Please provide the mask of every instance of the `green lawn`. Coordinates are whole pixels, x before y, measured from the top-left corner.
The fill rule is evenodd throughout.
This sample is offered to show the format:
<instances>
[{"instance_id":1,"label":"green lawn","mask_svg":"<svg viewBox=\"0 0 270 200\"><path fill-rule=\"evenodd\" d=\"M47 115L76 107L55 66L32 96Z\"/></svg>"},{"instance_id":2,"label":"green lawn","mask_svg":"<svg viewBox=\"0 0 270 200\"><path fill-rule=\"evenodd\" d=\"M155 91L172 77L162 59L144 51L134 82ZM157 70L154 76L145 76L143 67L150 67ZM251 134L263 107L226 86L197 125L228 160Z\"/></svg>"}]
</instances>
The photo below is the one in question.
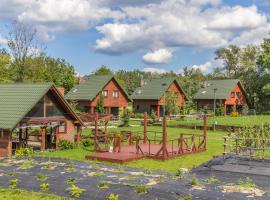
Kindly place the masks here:
<instances>
[{"instance_id":1,"label":"green lawn","mask_svg":"<svg viewBox=\"0 0 270 200\"><path fill-rule=\"evenodd\" d=\"M265 123L270 123L270 115L259 115L255 116L245 116L235 117L225 116L227 117L221 116L215 117L215 121L217 121L217 124L220 125L227 125L244 126L248 126L261 125ZM201 120L197 120L193 118L187 118L187 117L183 120L170 120L168 121L168 125L203 125L203 121ZM214 121L214 117L210 117L208 121L208 125L212 125Z\"/></svg>"},{"instance_id":2,"label":"green lawn","mask_svg":"<svg viewBox=\"0 0 270 200\"><path fill-rule=\"evenodd\" d=\"M207 151L202 153L192 154L179 157L165 161L162 161L150 159L145 159L134 161L125 164L123 165L127 166L144 169L159 170L171 172L176 172L180 167L191 168L209 160L214 156L219 155L223 153L223 140L224 132L217 132L209 131L207 139ZM50 157L54 157L84 161L85 161L85 155L93 153L85 148L80 147L76 149L60 151L44 152L37 154L40 156ZM172 128L168 128L168 139L173 139L178 138L180 133L202 133L202 131L187 129ZM127 127L129 128L124 128L110 129L111 132L116 132L122 130L142 131L144 129L141 127ZM162 128L160 127L148 127L148 131L156 131L161 132ZM85 129L83 134L88 134L90 130ZM153 133L149 133L149 137L153 137ZM161 133L159 133L161 137Z\"/></svg>"},{"instance_id":3,"label":"green lawn","mask_svg":"<svg viewBox=\"0 0 270 200\"><path fill-rule=\"evenodd\" d=\"M61 197L53 195L45 194L46 193L30 192L18 189L13 190L11 189L0 188L0 200L19 200L17 199L24 200L68 200L68 198Z\"/></svg>"}]
</instances>

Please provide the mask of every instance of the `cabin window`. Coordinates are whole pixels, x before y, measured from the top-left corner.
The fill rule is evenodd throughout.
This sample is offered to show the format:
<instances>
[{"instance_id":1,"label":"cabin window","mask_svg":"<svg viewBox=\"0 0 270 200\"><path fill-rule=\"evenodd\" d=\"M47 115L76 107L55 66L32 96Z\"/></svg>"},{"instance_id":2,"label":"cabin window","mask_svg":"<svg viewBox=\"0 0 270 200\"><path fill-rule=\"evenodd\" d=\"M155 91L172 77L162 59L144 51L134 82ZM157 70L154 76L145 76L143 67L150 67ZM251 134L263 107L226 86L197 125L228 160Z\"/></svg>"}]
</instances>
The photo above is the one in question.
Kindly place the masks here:
<instances>
[{"instance_id":1,"label":"cabin window","mask_svg":"<svg viewBox=\"0 0 270 200\"><path fill-rule=\"evenodd\" d=\"M139 110L139 105L138 106L137 104L136 109Z\"/></svg>"},{"instance_id":2,"label":"cabin window","mask_svg":"<svg viewBox=\"0 0 270 200\"><path fill-rule=\"evenodd\" d=\"M241 92L238 92L236 93L238 98L241 98Z\"/></svg>"},{"instance_id":3,"label":"cabin window","mask_svg":"<svg viewBox=\"0 0 270 200\"><path fill-rule=\"evenodd\" d=\"M233 92L231 92L231 98L235 98L235 93Z\"/></svg>"},{"instance_id":4,"label":"cabin window","mask_svg":"<svg viewBox=\"0 0 270 200\"><path fill-rule=\"evenodd\" d=\"M59 127L59 133L66 133L66 123L62 123Z\"/></svg>"},{"instance_id":5,"label":"cabin window","mask_svg":"<svg viewBox=\"0 0 270 200\"><path fill-rule=\"evenodd\" d=\"M114 98L118 98L119 96L119 92L117 91L113 91L112 95Z\"/></svg>"},{"instance_id":6,"label":"cabin window","mask_svg":"<svg viewBox=\"0 0 270 200\"><path fill-rule=\"evenodd\" d=\"M107 90L103 90L102 93L103 96L106 97L108 96L108 91Z\"/></svg>"}]
</instances>

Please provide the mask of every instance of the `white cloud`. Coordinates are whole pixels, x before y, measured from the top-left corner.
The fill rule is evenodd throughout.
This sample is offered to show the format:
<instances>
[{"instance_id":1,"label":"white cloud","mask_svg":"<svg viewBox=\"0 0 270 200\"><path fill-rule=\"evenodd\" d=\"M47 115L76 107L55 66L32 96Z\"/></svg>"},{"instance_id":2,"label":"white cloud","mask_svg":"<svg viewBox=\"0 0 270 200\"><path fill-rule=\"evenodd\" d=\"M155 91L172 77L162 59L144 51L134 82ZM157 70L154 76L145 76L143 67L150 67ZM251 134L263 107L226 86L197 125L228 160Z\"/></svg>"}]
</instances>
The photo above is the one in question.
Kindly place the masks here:
<instances>
[{"instance_id":1,"label":"white cloud","mask_svg":"<svg viewBox=\"0 0 270 200\"><path fill-rule=\"evenodd\" d=\"M143 70L142 71L147 73L158 74L163 74L167 72L165 69L154 68L148 67L147 68L143 68Z\"/></svg>"},{"instance_id":2,"label":"white cloud","mask_svg":"<svg viewBox=\"0 0 270 200\"><path fill-rule=\"evenodd\" d=\"M170 60L172 56L172 51L167 49L161 48L163 49L160 49L146 53L142 58L145 63L151 64L155 64L168 63Z\"/></svg>"},{"instance_id":3,"label":"white cloud","mask_svg":"<svg viewBox=\"0 0 270 200\"><path fill-rule=\"evenodd\" d=\"M207 61L209 62L207 62L203 64L198 65L194 65L189 68L191 68L195 70L199 69L202 73L206 73L207 72L213 67L211 62Z\"/></svg>"},{"instance_id":4,"label":"white cloud","mask_svg":"<svg viewBox=\"0 0 270 200\"><path fill-rule=\"evenodd\" d=\"M252 31L256 29L264 28L268 26L267 18L265 14L258 11L256 6L245 7L241 6L235 6L231 7L222 5L220 0L190 0L169 0L161 2L137 6L125 6L121 8L126 15L125 20L114 23L106 23L97 27L97 31L103 36L96 41L95 47L97 51L109 54L121 54L138 51L150 51L154 49L176 49L180 47L198 47L209 48L225 46L245 32ZM153 56L153 51L143 56L143 61L147 62L147 58ZM155 63L165 63L163 62L152 62Z\"/></svg>"},{"instance_id":5,"label":"white cloud","mask_svg":"<svg viewBox=\"0 0 270 200\"><path fill-rule=\"evenodd\" d=\"M7 44L7 39L3 38L0 34L0 45L4 45Z\"/></svg>"}]
</instances>

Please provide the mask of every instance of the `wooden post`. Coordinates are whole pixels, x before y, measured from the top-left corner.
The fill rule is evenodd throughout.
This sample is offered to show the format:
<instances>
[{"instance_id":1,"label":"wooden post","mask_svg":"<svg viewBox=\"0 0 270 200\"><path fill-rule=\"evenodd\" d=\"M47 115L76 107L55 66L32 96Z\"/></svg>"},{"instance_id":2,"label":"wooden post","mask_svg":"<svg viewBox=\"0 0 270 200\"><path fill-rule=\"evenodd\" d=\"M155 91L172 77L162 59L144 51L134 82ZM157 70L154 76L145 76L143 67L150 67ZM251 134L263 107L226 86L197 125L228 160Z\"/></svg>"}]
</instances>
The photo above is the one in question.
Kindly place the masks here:
<instances>
[{"instance_id":1,"label":"wooden post","mask_svg":"<svg viewBox=\"0 0 270 200\"><path fill-rule=\"evenodd\" d=\"M224 116L228 115L227 114L227 110L226 112L227 107L225 103L224 104Z\"/></svg>"},{"instance_id":2,"label":"wooden post","mask_svg":"<svg viewBox=\"0 0 270 200\"><path fill-rule=\"evenodd\" d=\"M94 106L90 106L90 114L94 114Z\"/></svg>"},{"instance_id":3,"label":"wooden post","mask_svg":"<svg viewBox=\"0 0 270 200\"><path fill-rule=\"evenodd\" d=\"M208 127L207 122L207 114L204 114L203 118L204 122L203 121L204 125L204 147L206 150L206 144L207 130Z\"/></svg>"},{"instance_id":4,"label":"wooden post","mask_svg":"<svg viewBox=\"0 0 270 200\"><path fill-rule=\"evenodd\" d=\"M106 119L105 124L105 131L104 129L105 133L106 135L107 133L107 129L108 123L108 119Z\"/></svg>"},{"instance_id":5,"label":"wooden post","mask_svg":"<svg viewBox=\"0 0 270 200\"><path fill-rule=\"evenodd\" d=\"M56 149L59 141L59 126L57 126L55 132L56 130L55 136L56 134Z\"/></svg>"},{"instance_id":6,"label":"wooden post","mask_svg":"<svg viewBox=\"0 0 270 200\"><path fill-rule=\"evenodd\" d=\"M157 105L157 116L159 119L160 115L160 105Z\"/></svg>"},{"instance_id":7,"label":"wooden post","mask_svg":"<svg viewBox=\"0 0 270 200\"><path fill-rule=\"evenodd\" d=\"M10 157L12 156L12 132L9 132L8 135L8 141L7 152L7 156Z\"/></svg>"},{"instance_id":8,"label":"wooden post","mask_svg":"<svg viewBox=\"0 0 270 200\"><path fill-rule=\"evenodd\" d=\"M41 149L39 150L44 151L46 147L46 127L41 127Z\"/></svg>"},{"instance_id":9,"label":"wooden post","mask_svg":"<svg viewBox=\"0 0 270 200\"><path fill-rule=\"evenodd\" d=\"M93 140L95 140L94 145L96 151L98 147L97 141L98 143L98 115L99 114L95 113L95 136L94 134L95 139Z\"/></svg>"},{"instance_id":10,"label":"wooden post","mask_svg":"<svg viewBox=\"0 0 270 200\"><path fill-rule=\"evenodd\" d=\"M164 115L163 118L163 132L162 137L163 141L162 145L163 149L163 157L166 158L168 157L167 146L167 129L166 131L167 126L167 122L166 115Z\"/></svg>"},{"instance_id":11,"label":"wooden post","mask_svg":"<svg viewBox=\"0 0 270 200\"><path fill-rule=\"evenodd\" d=\"M147 135L147 112L144 112L144 135L143 139L144 145L146 143Z\"/></svg>"},{"instance_id":12,"label":"wooden post","mask_svg":"<svg viewBox=\"0 0 270 200\"><path fill-rule=\"evenodd\" d=\"M22 128L19 128L19 146L21 149L22 145Z\"/></svg>"}]
</instances>

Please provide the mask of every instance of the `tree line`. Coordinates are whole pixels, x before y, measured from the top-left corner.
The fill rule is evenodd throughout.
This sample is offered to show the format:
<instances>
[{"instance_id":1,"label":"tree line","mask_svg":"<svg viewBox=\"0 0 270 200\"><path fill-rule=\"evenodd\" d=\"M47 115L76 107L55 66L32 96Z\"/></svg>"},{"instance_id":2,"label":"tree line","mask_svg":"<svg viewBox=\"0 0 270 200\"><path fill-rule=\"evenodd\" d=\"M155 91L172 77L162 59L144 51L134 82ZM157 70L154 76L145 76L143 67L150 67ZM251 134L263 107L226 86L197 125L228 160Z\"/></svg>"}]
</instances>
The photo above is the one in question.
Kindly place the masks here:
<instances>
[{"instance_id":1,"label":"tree line","mask_svg":"<svg viewBox=\"0 0 270 200\"><path fill-rule=\"evenodd\" d=\"M183 73L178 74L173 71L161 74L155 73L144 72L136 69L131 71L123 70L114 71L107 67L103 66L83 78L85 79L92 74L100 75L113 74L118 80L128 94L132 94L135 89L140 86L141 79L162 78L173 77L177 79L187 95L189 99L186 106L194 106L193 101L193 97L200 87L202 82L212 79L240 79L243 84L248 95L248 103L250 107L255 109L260 112L270 110L270 39L266 38L261 45L253 46L240 47L233 45L217 49L215 53L215 58L222 61L224 65L215 67L210 73L205 74L199 69L190 68L188 66L183 69ZM46 55L46 49L39 42L37 38L37 32L32 26L16 22L14 22L7 37L7 46L0 49L0 83L27 82L54 82L57 86L61 86L65 88L67 93L74 85L79 83L79 79L76 75L74 67L62 58L54 58Z\"/></svg>"}]
</instances>

